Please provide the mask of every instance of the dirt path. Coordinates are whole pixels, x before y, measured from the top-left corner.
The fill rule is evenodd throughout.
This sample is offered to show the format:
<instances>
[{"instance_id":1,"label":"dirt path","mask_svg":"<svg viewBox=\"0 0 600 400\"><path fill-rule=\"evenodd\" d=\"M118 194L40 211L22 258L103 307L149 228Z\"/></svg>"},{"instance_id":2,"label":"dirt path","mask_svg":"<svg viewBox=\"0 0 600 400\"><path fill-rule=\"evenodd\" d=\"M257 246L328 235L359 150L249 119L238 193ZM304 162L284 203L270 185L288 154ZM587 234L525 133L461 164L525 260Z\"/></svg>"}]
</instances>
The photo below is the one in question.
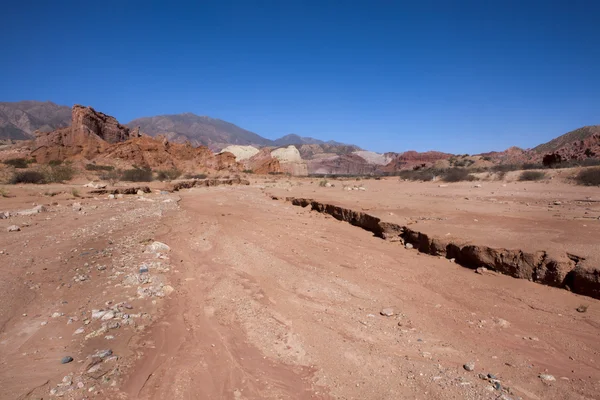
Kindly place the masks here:
<instances>
[{"instance_id":1,"label":"dirt path","mask_svg":"<svg viewBox=\"0 0 600 400\"><path fill-rule=\"evenodd\" d=\"M271 200L254 187L220 187L182 191L181 211L172 214L159 239L171 245L172 277L176 291L164 320L133 346L139 350L140 358L124 388L131 398L162 399L232 398L237 399L284 398L396 399L401 398L428 399L600 399L600 302L557 289L493 274L479 275L444 260L420 254L379 239L358 228L286 203ZM381 316L381 309L393 307L394 316ZM590 305L586 314L574 311L581 304ZM477 374L492 374L499 382L482 379ZM465 371L462 364L475 362L474 372ZM541 380L540 373L554 376L554 381Z\"/></svg>"}]
</instances>

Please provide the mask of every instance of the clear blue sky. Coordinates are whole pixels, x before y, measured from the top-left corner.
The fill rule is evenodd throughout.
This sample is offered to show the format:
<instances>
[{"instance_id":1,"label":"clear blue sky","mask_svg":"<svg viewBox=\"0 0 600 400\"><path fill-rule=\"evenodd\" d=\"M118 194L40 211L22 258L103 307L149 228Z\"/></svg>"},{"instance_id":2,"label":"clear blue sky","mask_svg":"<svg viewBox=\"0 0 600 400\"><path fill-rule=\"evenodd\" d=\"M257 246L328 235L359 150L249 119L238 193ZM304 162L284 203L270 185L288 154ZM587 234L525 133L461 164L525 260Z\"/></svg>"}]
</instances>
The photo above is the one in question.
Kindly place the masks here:
<instances>
[{"instance_id":1,"label":"clear blue sky","mask_svg":"<svg viewBox=\"0 0 600 400\"><path fill-rule=\"evenodd\" d=\"M471 153L504 149L513 145L531 147L580 126L600 123L600 1L514 1L510 0L472 1L250 1L173 2L114 0L95 2L55 1L5 1L0 19L2 45L0 67L0 101L48 100L67 105L78 103L92 106L125 122L137 117L187 112L223 119L272 139L290 133L349 142L374 151L437 150L458 153Z\"/></svg>"}]
</instances>

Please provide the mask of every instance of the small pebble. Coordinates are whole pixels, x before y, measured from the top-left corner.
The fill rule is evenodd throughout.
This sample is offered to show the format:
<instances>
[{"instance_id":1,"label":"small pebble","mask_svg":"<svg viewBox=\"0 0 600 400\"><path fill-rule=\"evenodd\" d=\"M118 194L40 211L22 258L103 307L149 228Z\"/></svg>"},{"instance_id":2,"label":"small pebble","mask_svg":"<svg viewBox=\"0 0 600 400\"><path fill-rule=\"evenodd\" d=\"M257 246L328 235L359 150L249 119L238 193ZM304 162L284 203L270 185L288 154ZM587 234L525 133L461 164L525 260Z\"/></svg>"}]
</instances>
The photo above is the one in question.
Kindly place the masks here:
<instances>
[{"instance_id":1,"label":"small pebble","mask_svg":"<svg viewBox=\"0 0 600 400\"><path fill-rule=\"evenodd\" d=\"M545 374L540 374L539 377L540 378L545 381L554 381L556 380L554 376L553 375Z\"/></svg>"},{"instance_id":2,"label":"small pebble","mask_svg":"<svg viewBox=\"0 0 600 400\"><path fill-rule=\"evenodd\" d=\"M393 316L394 314L394 310L391 308L385 308L381 310L380 313L383 316Z\"/></svg>"},{"instance_id":3,"label":"small pebble","mask_svg":"<svg viewBox=\"0 0 600 400\"><path fill-rule=\"evenodd\" d=\"M463 368L468 371L473 371L475 367L475 363L474 362L470 362L463 365Z\"/></svg>"}]
</instances>

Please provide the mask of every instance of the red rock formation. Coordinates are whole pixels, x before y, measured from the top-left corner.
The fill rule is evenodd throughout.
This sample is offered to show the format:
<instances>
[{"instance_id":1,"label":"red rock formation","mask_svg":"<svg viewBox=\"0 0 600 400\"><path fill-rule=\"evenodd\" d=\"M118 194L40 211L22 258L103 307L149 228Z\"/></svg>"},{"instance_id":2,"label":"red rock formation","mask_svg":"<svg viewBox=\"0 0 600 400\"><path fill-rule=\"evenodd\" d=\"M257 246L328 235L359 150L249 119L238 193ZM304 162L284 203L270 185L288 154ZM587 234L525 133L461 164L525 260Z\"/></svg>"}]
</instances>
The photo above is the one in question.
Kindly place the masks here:
<instances>
[{"instance_id":1,"label":"red rock formation","mask_svg":"<svg viewBox=\"0 0 600 400\"><path fill-rule=\"evenodd\" d=\"M108 162L117 160L140 167L194 169L194 167L201 167L216 170L227 170L236 171L240 170L240 166L235 160L235 156L231 153L214 154L205 146L193 147L189 144L182 144L172 143L163 138L152 138L148 136L143 136L123 142L114 144L108 148L97 158L107 160Z\"/></svg>"},{"instance_id":2,"label":"red rock formation","mask_svg":"<svg viewBox=\"0 0 600 400\"><path fill-rule=\"evenodd\" d=\"M281 173L282 171L280 163L278 159L272 157L270 148L262 148L259 152L249 159L243 161L244 169L251 170L256 174Z\"/></svg>"},{"instance_id":3,"label":"red rock formation","mask_svg":"<svg viewBox=\"0 0 600 400\"><path fill-rule=\"evenodd\" d=\"M70 127L61 129L46 133L39 133L33 143L31 154L39 163L45 163L51 160L62 160L76 156L81 156L90 159L106 150L110 144L125 141L135 136L139 136L139 132L133 132L128 128L118 123L115 118L96 111L92 108L75 105L72 110L72 123Z\"/></svg>"},{"instance_id":4,"label":"red rock formation","mask_svg":"<svg viewBox=\"0 0 600 400\"><path fill-rule=\"evenodd\" d=\"M451 154L434 151L423 152L421 153L414 151L407 151L407 152L396 154L388 154L392 157L392 161L382 168L383 171L388 172L393 172L405 169L411 169L416 166L422 166L424 163L426 167L432 166L436 161L448 159L453 156Z\"/></svg>"}]
</instances>

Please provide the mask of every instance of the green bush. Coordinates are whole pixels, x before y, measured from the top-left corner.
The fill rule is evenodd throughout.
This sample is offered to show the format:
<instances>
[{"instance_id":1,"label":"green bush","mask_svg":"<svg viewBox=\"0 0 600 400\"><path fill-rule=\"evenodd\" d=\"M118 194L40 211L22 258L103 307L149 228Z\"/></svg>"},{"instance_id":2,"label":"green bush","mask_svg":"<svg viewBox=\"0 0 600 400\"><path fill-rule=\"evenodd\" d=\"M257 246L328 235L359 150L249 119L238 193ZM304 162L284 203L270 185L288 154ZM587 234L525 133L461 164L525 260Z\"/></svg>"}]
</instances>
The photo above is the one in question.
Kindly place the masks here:
<instances>
[{"instance_id":1,"label":"green bush","mask_svg":"<svg viewBox=\"0 0 600 400\"><path fill-rule=\"evenodd\" d=\"M247 170L243 170L242 172L248 174L252 174L253 172L253 170L249 169L245 169Z\"/></svg>"},{"instance_id":2,"label":"green bush","mask_svg":"<svg viewBox=\"0 0 600 400\"><path fill-rule=\"evenodd\" d=\"M321 180L319 183L320 188L321 187L325 187L327 185L328 181L324 179L325 180Z\"/></svg>"},{"instance_id":3,"label":"green bush","mask_svg":"<svg viewBox=\"0 0 600 400\"><path fill-rule=\"evenodd\" d=\"M446 182L474 181L477 178L470 174L469 170L460 168L453 168L451 169L445 170L441 176L441 179Z\"/></svg>"},{"instance_id":4,"label":"green bush","mask_svg":"<svg viewBox=\"0 0 600 400\"><path fill-rule=\"evenodd\" d=\"M577 183L581 185L592 186L600 186L600 168L590 168L588 169L582 170L576 175L575 179Z\"/></svg>"},{"instance_id":5,"label":"green bush","mask_svg":"<svg viewBox=\"0 0 600 400\"><path fill-rule=\"evenodd\" d=\"M144 169L140 168L134 168L132 169L124 170L122 173L121 178L123 181L140 182L149 182L153 180L153 174L151 170L147 168Z\"/></svg>"},{"instance_id":6,"label":"green bush","mask_svg":"<svg viewBox=\"0 0 600 400\"><path fill-rule=\"evenodd\" d=\"M28 160L24 158L16 158L14 159L9 159L4 161L3 163L7 165L13 166L15 168L23 169L28 167Z\"/></svg>"},{"instance_id":7,"label":"green bush","mask_svg":"<svg viewBox=\"0 0 600 400\"><path fill-rule=\"evenodd\" d=\"M102 165L90 164L86 164L85 169L89 171L112 171L116 168L113 166Z\"/></svg>"},{"instance_id":8,"label":"green bush","mask_svg":"<svg viewBox=\"0 0 600 400\"><path fill-rule=\"evenodd\" d=\"M33 184L42 184L46 183L46 175L38 171L33 171L31 170L29 171L16 172L9 181L10 184L30 183Z\"/></svg>"},{"instance_id":9,"label":"green bush","mask_svg":"<svg viewBox=\"0 0 600 400\"><path fill-rule=\"evenodd\" d=\"M541 171L536 171L531 170L527 171L523 171L519 177L519 181L538 181L543 179L546 177L546 173Z\"/></svg>"},{"instance_id":10,"label":"green bush","mask_svg":"<svg viewBox=\"0 0 600 400\"><path fill-rule=\"evenodd\" d=\"M61 165L64 162L61 160L50 160L48 163L49 166L53 167Z\"/></svg>"},{"instance_id":11,"label":"green bush","mask_svg":"<svg viewBox=\"0 0 600 400\"><path fill-rule=\"evenodd\" d=\"M181 175L181 171L175 168L167 170L161 170L157 171L157 179L161 181L168 181L176 179Z\"/></svg>"}]
</instances>

